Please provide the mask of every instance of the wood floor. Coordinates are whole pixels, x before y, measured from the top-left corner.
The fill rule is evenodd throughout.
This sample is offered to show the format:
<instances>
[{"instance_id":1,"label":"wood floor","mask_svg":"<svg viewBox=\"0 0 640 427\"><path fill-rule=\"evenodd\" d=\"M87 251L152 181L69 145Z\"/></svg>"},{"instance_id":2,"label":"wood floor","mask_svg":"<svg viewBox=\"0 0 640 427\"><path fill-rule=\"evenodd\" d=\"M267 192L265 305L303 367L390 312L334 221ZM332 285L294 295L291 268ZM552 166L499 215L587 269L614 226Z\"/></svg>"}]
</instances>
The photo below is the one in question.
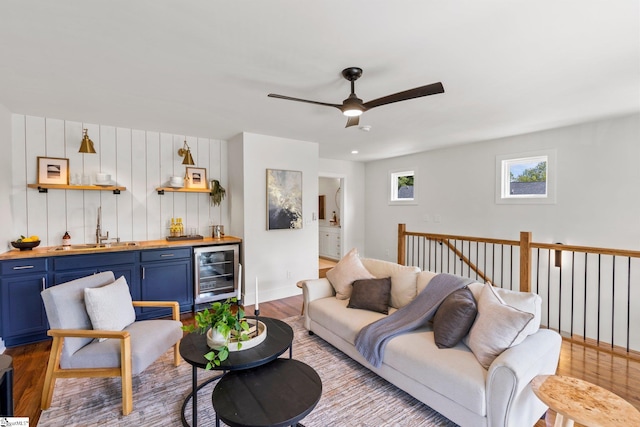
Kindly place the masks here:
<instances>
[{"instance_id":1,"label":"wood floor","mask_svg":"<svg viewBox=\"0 0 640 427\"><path fill-rule=\"evenodd\" d=\"M627 400L637 408L640 408L640 362L631 360L574 344L563 342L558 374L576 377L592 382L619 395ZM14 367L14 393L15 415L30 417L30 425L35 426L40 416L40 398L43 386L44 375L51 342L44 342L7 349L6 354L12 356ZM302 295L260 304L261 315L281 319L300 314ZM554 420L554 414L548 413L545 420L539 420L535 427L552 427ZM183 316L183 322L187 323L192 321L192 316ZM252 313L254 308L248 305L247 312Z\"/></svg>"}]
</instances>

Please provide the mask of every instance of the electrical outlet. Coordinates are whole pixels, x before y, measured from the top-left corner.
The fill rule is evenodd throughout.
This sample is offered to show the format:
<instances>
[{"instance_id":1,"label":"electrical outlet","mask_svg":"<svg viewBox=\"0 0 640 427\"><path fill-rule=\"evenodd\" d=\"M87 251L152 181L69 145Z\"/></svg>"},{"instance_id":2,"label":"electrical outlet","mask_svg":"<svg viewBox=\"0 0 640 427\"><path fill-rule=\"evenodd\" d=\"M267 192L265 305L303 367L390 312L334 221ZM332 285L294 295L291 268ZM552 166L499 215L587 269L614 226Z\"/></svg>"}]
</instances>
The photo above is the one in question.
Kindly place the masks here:
<instances>
[{"instance_id":1,"label":"electrical outlet","mask_svg":"<svg viewBox=\"0 0 640 427\"><path fill-rule=\"evenodd\" d=\"M292 275L291 271L287 271L286 273L287 279L291 279Z\"/></svg>"}]
</instances>

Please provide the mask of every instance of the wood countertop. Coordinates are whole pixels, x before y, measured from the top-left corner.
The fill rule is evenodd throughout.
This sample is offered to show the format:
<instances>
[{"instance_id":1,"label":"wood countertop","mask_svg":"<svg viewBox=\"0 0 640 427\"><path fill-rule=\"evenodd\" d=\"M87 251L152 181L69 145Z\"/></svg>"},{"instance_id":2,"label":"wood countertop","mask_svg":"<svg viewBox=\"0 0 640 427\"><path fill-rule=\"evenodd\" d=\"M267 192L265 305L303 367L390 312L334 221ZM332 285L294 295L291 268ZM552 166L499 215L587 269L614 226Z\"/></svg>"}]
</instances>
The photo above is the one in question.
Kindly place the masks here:
<instances>
[{"instance_id":1,"label":"wood countertop","mask_svg":"<svg viewBox=\"0 0 640 427\"><path fill-rule=\"evenodd\" d=\"M200 240L190 240L168 241L166 239L145 241L137 241L137 245L127 246L118 246L94 248L88 248L57 250L61 246L42 247L38 247L31 250L22 251L15 249L0 254L0 261L7 260L30 258L91 254L111 252L128 251L182 247L210 246L228 244L241 243L243 239L233 236L226 236L222 238L216 238L206 237Z\"/></svg>"}]
</instances>

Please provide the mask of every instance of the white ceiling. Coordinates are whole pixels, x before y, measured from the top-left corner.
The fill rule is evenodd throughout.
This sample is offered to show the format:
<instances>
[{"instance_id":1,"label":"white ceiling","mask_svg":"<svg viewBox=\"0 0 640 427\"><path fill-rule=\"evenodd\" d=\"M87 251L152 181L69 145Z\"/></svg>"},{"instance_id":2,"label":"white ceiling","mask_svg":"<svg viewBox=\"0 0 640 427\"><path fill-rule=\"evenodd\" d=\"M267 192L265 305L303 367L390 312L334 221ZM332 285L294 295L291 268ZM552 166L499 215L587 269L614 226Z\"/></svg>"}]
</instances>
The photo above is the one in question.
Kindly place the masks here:
<instances>
[{"instance_id":1,"label":"white ceiling","mask_svg":"<svg viewBox=\"0 0 640 427\"><path fill-rule=\"evenodd\" d=\"M0 103L16 113L205 137L227 139L241 131L318 142L322 158L369 161L451 145L486 140L640 111L640 3L636 0L326 0L309 1L295 0L101 0L3 0L0 6ZM349 84L339 73L348 65L364 68L363 77L356 82L356 94L365 101L441 80L446 93L378 107L363 114L360 125L371 125L370 132L344 127L346 120L337 109L268 98L268 92L338 104L349 95Z\"/></svg>"}]
</instances>

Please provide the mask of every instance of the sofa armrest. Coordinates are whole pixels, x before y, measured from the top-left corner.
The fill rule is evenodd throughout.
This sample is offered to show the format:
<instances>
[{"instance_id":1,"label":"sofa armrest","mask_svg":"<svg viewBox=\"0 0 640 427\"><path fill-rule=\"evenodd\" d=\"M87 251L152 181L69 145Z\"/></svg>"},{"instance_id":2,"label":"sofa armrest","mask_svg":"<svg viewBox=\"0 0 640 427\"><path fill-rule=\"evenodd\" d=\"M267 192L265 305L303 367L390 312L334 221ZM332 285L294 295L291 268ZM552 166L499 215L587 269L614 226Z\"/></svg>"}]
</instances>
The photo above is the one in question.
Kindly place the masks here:
<instances>
[{"instance_id":1,"label":"sofa armrest","mask_svg":"<svg viewBox=\"0 0 640 427\"><path fill-rule=\"evenodd\" d=\"M305 326L308 330L310 326L309 309L309 305L312 301L323 298L331 297L335 295L335 291L328 279L324 278L312 279L301 281L301 284L303 292L303 310L305 317Z\"/></svg>"},{"instance_id":2,"label":"sofa armrest","mask_svg":"<svg viewBox=\"0 0 640 427\"><path fill-rule=\"evenodd\" d=\"M537 332L529 336L520 344L506 350L496 358L489 368L486 388L488 425L494 426L516 426L533 425L546 409L545 405L535 397L529 383L535 376L555 374L558 364L560 354L562 339L560 335L554 331L546 329L541 329Z\"/></svg>"}]
</instances>

